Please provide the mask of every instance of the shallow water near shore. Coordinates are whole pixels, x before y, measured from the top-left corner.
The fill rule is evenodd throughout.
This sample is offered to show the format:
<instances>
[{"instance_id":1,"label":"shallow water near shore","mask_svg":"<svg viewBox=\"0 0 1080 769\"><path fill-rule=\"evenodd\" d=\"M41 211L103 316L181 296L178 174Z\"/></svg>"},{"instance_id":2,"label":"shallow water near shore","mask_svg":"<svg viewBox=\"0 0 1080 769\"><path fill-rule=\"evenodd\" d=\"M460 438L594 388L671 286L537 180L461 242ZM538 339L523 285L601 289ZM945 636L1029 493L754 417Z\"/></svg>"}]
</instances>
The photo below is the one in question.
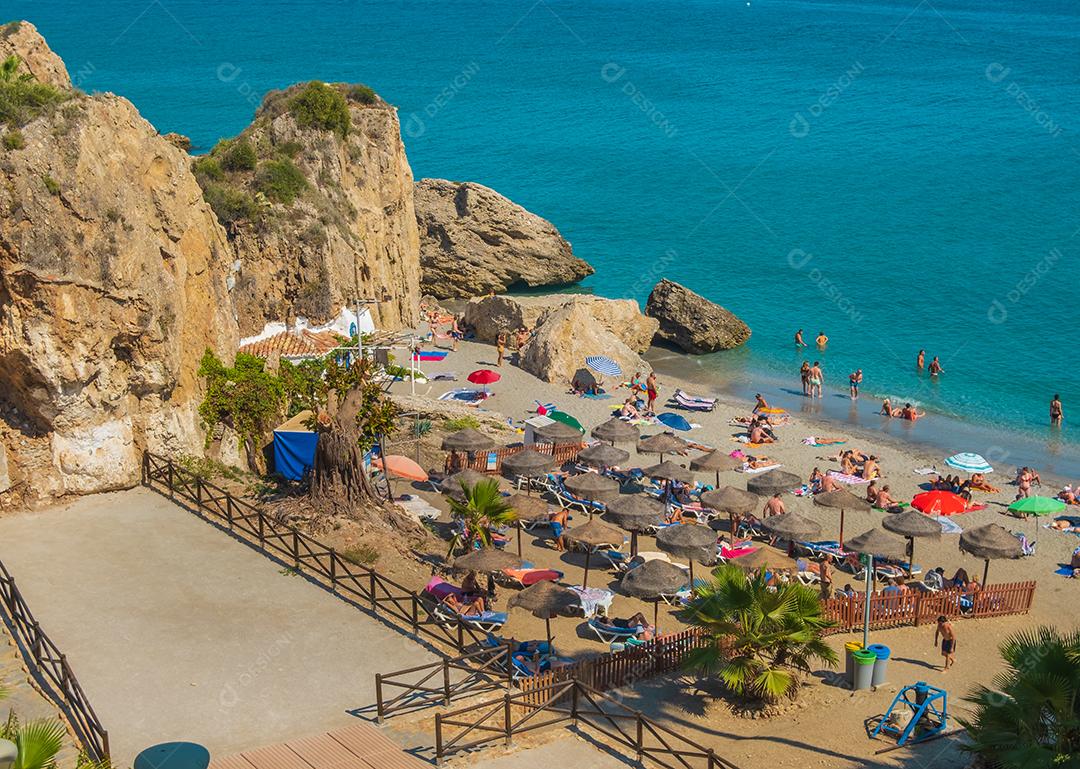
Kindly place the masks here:
<instances>
[{"instance_id":1,"label":"shallow water near shore","mask_svg":"<svg viewBox=\"0 0 1080 769\"><path fill-rule=\"evenodd\" d=\"M464 0L454 3L175 0L98 2L12 0L5 15L31 19L67 62L76 85L88 91L113 91L130 99L159 130L186 133L201 150L245 127L266 91L308 78L367 82L400 110L403 138L415 175L483 182L554 222L597 271L582 287L602 295L643 300L660 276L679 281L739 314L755 332L745 350L706 361L707 368L787 382L803 357L790 343L795 329L803 326L808 340L824 329L832 341L821 357L828 383L842 387L850 370L864 369L866 396L888 394L958 420L955 429L1018 430L1033 447L1045 441L1049 399L1060 392L1067 416L1059 458L1080 450L1071 416L1080 405L1076 279L1080 256L1080 5L1072 0L934 0L751 0ZM917 350L940 356L947 374L934 384L913 370ZM846 419L846 403L828 398L824 408Z\"/></svg>"}]
</instances>

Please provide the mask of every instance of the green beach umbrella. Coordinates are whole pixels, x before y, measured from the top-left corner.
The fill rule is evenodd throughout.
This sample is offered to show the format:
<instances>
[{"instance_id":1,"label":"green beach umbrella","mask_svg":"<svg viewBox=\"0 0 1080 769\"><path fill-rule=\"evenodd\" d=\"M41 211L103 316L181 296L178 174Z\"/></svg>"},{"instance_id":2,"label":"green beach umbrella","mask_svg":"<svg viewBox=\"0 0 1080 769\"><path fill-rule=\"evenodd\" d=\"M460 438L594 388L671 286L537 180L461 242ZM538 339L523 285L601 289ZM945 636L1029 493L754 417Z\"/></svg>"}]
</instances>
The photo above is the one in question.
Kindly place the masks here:
<instances>
[{"instance_id":1,"label":"green beach umbrella","mask_svg":"<svg viewBox=\"0 0 1080 769\"><path fill-rule=\"evenodd\" d=\"M578 420L568 413L556 410L548 413L546 416L553 420L573 428L584 434L585 429Z\"/></svg>"},{"instance_id":2,"label":"green beach umbrella","mask_svg":"<svg viewBox=\"0 0 1080 769\"><path fill-rule=\"evenodd\" d=\"M1059 513L1065 510L1066 506L1062 500L1043 496L1031 496L1017 500L1008 507L1008 512L1025 517L1031 516L1036 518Z\"/></svg>"}]
</instances>

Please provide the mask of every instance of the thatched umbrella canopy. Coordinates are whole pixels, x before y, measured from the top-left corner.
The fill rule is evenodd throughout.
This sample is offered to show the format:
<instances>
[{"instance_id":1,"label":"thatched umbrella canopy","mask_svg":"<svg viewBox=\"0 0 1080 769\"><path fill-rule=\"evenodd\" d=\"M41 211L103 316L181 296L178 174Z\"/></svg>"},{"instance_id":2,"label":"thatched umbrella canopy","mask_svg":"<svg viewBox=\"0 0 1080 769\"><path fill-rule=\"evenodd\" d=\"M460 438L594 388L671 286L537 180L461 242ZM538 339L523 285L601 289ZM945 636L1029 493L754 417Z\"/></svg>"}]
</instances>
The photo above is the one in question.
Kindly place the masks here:
<instances>
[{"instance_id":1,"label":"thatched umbrella canopy","mask_svg":"<svg viewBox=\"0 0 1080 769\"><path fill-rule=\"evenodd\" d=\"M619 545L626 539L622 531L599 520L590 520L589 522L566 531L564 536L569 540L584 546L586 556L585 571L582 587L587 587L587 581L591 558L591 553L595 548L606 545L610 546Z\"/></svg>"},{"instance_id":2,"label":"thatched umbrella canopy","mask_svg":"<svg viewBox=\"0 0 1080 769\"><path fill-rule=\"evenodd\" d=\"M526 448L521 451L511 455L502 460L501 469L517 476L535 477L544 473L551 469L555 463L554 457L550 454L541 453L531 448Z\"/></svg>"},{"instance_id":3,"label":"thatched umbrella canopy","mask_svg":"<svg viewBox=\"0 0 1080 769\"><path fill-rule=\"evenodd\" d=\"M692 482L693 478L692 473L685 468L669 460L655 465L644 468L642 472L648 477L662 479L668 481Z\"/></svg>"},{"instance_id":4,"label":"thatched umbrella canopy","mask_svg":"<svg viewBox=\"0 0 1080 769\"><path fill-rule=\"evenodd\" d=\"M548 504L543 499L519 494L515 494L504 500L510 505L516 516L517 540L517 555L522 556L522 523L527 522L548 519Z\"/></svg>"},{"instance_id":5,"label":"thatched umbrella canopy","mask_svg":"<svg viewBox=\"0 0 1080 769\"><path fill-rule=\"evenodd\" d=\"M471 552L465 555L455 558L451 568L456 571L473 571L481 573L489 573L501 571L505 569L518 569L522 567L522 560L518 557L493 547L485 547Z\"/></svg>"},{"instance_id":6,"label":"thatched umbrella canopy","mask_svg":"<svg viewBox=\"0 0 1080 769\"><path fill-rule=\"evenodd\" d=\"M906 548L904 540L880 528L873 528L862 534L849 540L845 545L845 549L866 555L897 559L903 559L906 555Z\"/></svg>"},{"instance_id":7,"label":"thatched umbrella canopy","mask_svg":"<svg viewBox=\"0 0 1080 769\"><path fill-rule=\"evenodd\" d=\"M911 578L914 562L914 538L926 538L939 539L942 533L941 526L934 520L919 512L912 510L907 510L903 512L886 516L882 522L882 526L887 530L907 538L909 542L910 557L908 575Z\"/></svg>"},{"instance_id":8,"label":"thatched umbrella canopy","mask_svg":"<svg viewBox=\"0 0 1080 769\"><path fill-rule=\"evenodd\" d=\"M844 545L844 539L843 535L844 529L845 514L847 510L863 512L868 512L872 509L870 503L863 498L858 497L846 490L838 490L816 494L813 498L814 505L840 510L840 525L839 544L842 549Z\"/></svg>"},{"instance_id":9,"label":"thatched umbrella canopy","mask_svg":"<svg viewBox=\"0 0 1080 769\"><path fill-rule=\"evenodd\" d=\"M465 428L444 437L442 444L442 450L472 452L490 450L496 445L494 440L473 428Z\"/></svg>"},{"instance_id":10,"label":"thatched umbrella canopy","mask_svg":"<svg viewBox=\"0 0 1080 769\"><path fill-rule=\"evenodd\" d=\"M787 492L800 487L803 482L800 476L781 469L774 469L749 478L747 482L747 490L752 493L767 497L777 493Z\"/></svg>"},{"instance_id":11,"label":"thatched umbrella canopy","mask_svg":"<svg viewBox=\"0 0 1080 769\"><path fill-rule=\"evenodd\" d=\"M619 482L607 476L594 472L586 472L566 478L563 484L568 491L580 498L592 501L603 501L619 493L620 486Z\"/></svg>"},{"instance_id":12,"label":"thatched umbrella canopy","mask_svg":"<svg viewBox=\"0 0 1080 769\"><path fill-rule=\"evenodd\" d=\"M758 496L748 491L729 486L726 486L701 494L700 498L703 505L719 512L727 512L729 516L729 527L731 543L734 547L736 530L735 518L749 514L759 507L762 503Z\"/></svg>"},{"instance_id":13,"label":"thatched umbrella canopy","mask_svg":"<svg viewBox=\"0 0 1080 769\"><path fill-rule=\"evenodd\" d=\"M821 533L821 526L815 521L796 512L790 512L784 514L768 517L761 523L763 528L782 538L794 541L817 538Z\"/></svg>"},{"instance_id":14,"label":"thatched umbrella canopy","mask_svg":"<svg viewBox=\"0 0 1080 769\"><path fill-rule=\"evenodd\" d=\"M690 465L691 470L706 472L716 472L716 486L719 487L719 478L720 472L731 471L741 468L743 464L742 460L731 456L718 449L691 460Z\"/></svg>"},{"instance_id":15,"label":"thatched umbrella canopy","mask_svg":"<svg viewBox=\"0 0 1080 769\"><path fill-rule=\"evenodd\" d=\"M447 477L440 482L440 488L446 495L459 500L464 499L462 485L472 487L483 481L492 481L498 484L499 479L471 469L467 469Z\"/></svg>"},{"instance_id":16,"label":"thatched umbrella canopy","mask_svg":"<svg viewBox=\"0 0 1080 769\"><path fill-rule=\"evenodd\" d=\"M688 558L692 586L693 583L693 564L696 559L705 564L715 563L717 535L711 528L695 524L682 524L665 527L656 534L656 541L659 549L670 554Z\"/></svg>"},{"instance_id":17,"label":"thatched umbrella canopy","mask_svg":"<svg viewBox=\"0 0 1080 769\"><path fill-rule=\"evenodd\" d=\"M629 452L607 444L600 444L582 450L576 459L587 465L597 467L609 467L622 464L628 460L630 456Z\"/></svg>"},{"instance_id":18,"label":"thatched umbrella canopy","mask_svg":"<svg viewBox=\"0 0 1080 769\"><path fill-rule=\"evenodd\" d=\"M519 608L528 611L538 618L543 618L546 624L547 642L551 644L552 636L550 626L550 619L555 616L568 614L580 607L580 599L576 593L551 581L545 580L527 587L509 599L508 608Z\"/></svg>"},{"instance_id":19,"label":"thatched umbrella canopy","mask_svg":"<svg viewBox=\"0 0 1080 769\"><path fill-rule=\"evenodd\" d=\"M731 563L748 570L764 569L769 571L788 570L793 570L796 566L795 562L789 557L780 551L766 546L760 546L753 552L731 560Z\"/></svg>"},{"instance_id":20,"label":"thatched umbrella canopy","mask_svg":"<svg viewBox=\"0 0 1080 769\"><path fill-rule=\"evenodd\" d=\"M960 550L971 554L984 560L983 586L985 587L988 573L989 560L994 559L1013 559L1021 557L1023 553L1021 543L1015 536L999 525L995 524L987 524L964 531L960 537Z\"/></svg>"},{"instance_id":21,"label":"thatched umbrella canopy","mask_svg":"<svg viewBox=\"0 0 1080 769\"><path fill-rule=\"evenodd\" d=\"M637 446L639 452L649 454L659 454L662 463L665 454L675 453L684 454L688 448L686 442L669 432L663 432L641 439Z\"/></svg>"},{"instance_id":22,"label":"thatched umbrella canopy","mask_svg":"<svg viewBox=\"0 0 1080 769\"><path fill-rule=\"evenodd\" d=\"M611 418L591 430L591 435L597 439L613 442L627 442L636 441L639 437L640 433L637 427L626 422L616 417Z\"/></svg>"},{"instance_id":23,"label":"thatched umbrella canopy","mask_svg":"<svg viewBox=\"0 0 1080 769\"><path fill-rule=\"evenodd\" d=\"M581 441L582 435L577 429L561 422L553 421L552 423L541 427L535 428L534 432L538 437L544 441L556 444L562 444L577 443Z\"/></svg>"},{"instance_id":24,"label":"thatched umbrella canopy","mask_svg":"<svg viewBox=\"0 0 1080 769\"><path fill-rule=\"evenodd\" d=\"M652 601L654 605L654 630L658 623L658 605L662 596L675 594L687 585L687 574L681 567L655 558L630 570L622 577L619 590L625 595Z\"/></svg>"},{"instance_id":25,"label":"thatched umbrella canopy","mask_svg":"<svg viewBox=\"0 0 1080 769\"><path fill-rule=\"evenodd\" d=\"M637 555L637 536L639 532L662 523L666 512L666 506L657 499L643 495L621 495L606 505L605 518L631 533L631 556Z\"/></svg>"}]
</instances>

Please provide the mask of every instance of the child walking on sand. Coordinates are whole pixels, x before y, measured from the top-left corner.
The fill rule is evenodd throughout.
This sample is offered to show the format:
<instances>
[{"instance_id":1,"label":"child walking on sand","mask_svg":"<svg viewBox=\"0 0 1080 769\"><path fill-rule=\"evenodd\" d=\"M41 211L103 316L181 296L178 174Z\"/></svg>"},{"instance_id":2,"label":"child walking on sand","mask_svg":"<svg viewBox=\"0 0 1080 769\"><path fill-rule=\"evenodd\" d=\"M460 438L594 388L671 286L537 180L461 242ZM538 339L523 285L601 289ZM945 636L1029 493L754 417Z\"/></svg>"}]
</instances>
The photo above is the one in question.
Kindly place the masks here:
<instances>
[{"instance_id":1,"label":"child walking on sand","mask_svg":"<svg viewBox=\"0 0 1080 769\"><path fill-rule=\"evenodd\" d=\"M941 639L941 653L944 659L942 670L944 673L955 663L956 637L953 626L944 615L940 615L937 620L934 643L937 647L939 638Z\"/></svg>"}]
</instances>

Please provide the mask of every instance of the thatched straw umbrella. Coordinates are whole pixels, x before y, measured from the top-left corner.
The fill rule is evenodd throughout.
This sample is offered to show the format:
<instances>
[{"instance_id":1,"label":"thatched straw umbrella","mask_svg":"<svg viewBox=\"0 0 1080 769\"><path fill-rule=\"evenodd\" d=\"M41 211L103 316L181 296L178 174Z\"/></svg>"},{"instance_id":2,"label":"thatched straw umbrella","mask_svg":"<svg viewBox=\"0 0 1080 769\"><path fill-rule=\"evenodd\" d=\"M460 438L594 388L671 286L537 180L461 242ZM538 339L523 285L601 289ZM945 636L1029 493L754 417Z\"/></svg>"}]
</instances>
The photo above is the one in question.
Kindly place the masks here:
<instances>
[{"instance_id":1,"label":"thatched straw umbrella","mask_svg":"<svg viewBox=\"0 0 1080 769\"><path fill-rule=\"evenodd\" d=\"M667 481L691 482L693 479L692 473L684 467L668 460L652 466L647 467L642 470L643 474L648 477L661 479Z\"/></svg>"},{"instance_id":2,"label":"thatched straw umbrella","mask_svg":"<svg viewBox=\"0 0 1080 769\"><path fill-rule=\"evenodd\" d=\"M747 570L753 570L764 569L768 571L792 571L796 566L792 559L776 549L764 546L760 546L751 553L733 559L729 562Z\"/></svg>"},{"instance_id":3,"label":"thatched straw umbrella","mask_svg":"<svg viewBox=\"0 0 1080 769\"><path fill-rule=\"evenodd\" d=\"M544 474L554 466L555 460L551 454L542 453L530 448L526 448L521 451L511 455L502 460L500 469L505 472L510 472L514 477L534 478ZM527 486L527 490L531 492L531 482Z\"/></svg>"},{"instance_id":4,"label":"thatched straw umbrella","mask_svg":"<svg viewBox=\"0 0 1080 769\"><path fill-rule=\"evenodd\" d=\"M747 490L760 496L767 497L792 490L800 487L803 483L801 477L787 471L779 469L773 469L750 478L747 482Z\"/></svg>"},{"instance_id":5,"label":"thatched straw umbrella","mask_svg":"<svg viewBox=\"0 0 1080 769\"><path fill-rule=\"evenodd\" d=\"M936 521L919 512L912 510L908 510L903 512L886 516L882 522L882 526L887 530L907 538L909 542L909 563L908 576L911 577L914 564L914 538L926 538L939 539L942 532L940 524Z\"/></svg>"},{"instance_id":6,"label":"thatched straw umbrella","mask_svg":"<svg viewBox=\"0 0 1080 769\"><path fill-rule=\"evenodd\" d=\"M599 440L609 441L613 444L617 442L629 442L636 441L640 434L638 428L616 417L612 418L594 428L590 434Z\"/></svg>"},{"instance_id":7,"label":"thatched straw umbrella","mask_svg":"<svg viewBox=\"0 0 1080 769\"><path fill-rule=\"evenodd\" d=\"M901 559L906 555L905 541L879 528L874 528L848 541L847 548L863 555L869 556L867 565L866 590L864 605L864 620L863 643L864 649L868 644L869 623L872 588L876 588L876 578L874 566L874 555L890 558Z\"/></svg>"},{"instance_id":8,"label":"thatched straw umbrella","mask_svg":"<svg viewBox=\"0 0 1080 769\"><path fill-rule=\"evenodd\" d=\"M619 482L610 477L593 472L587 472L566 478L563 484L567 490L579 498L594 502L605 502L608 498L618 495L620 487Z\"/></svg>"},{"instance_id":9,"label":"thatched straw umbrella","mask_svg":"<svg viewBox=\"0 0 1080 769\"><path fill-rule=\"evenodd\" d=\"M490 450L496 445L494 440L473 428L465 428L444 437L441 445L443 450L454 451L472 452Z\"/></svg>"},{"instance_id":10,"label":"thatched straw umbrella","mask_svg":"<svg viewBox=\"0 0 1080 769\"><path fill-rule=\"evenodd\" d=\"M621 495L608 504L604 517L624 529L631 532L631 545L630 556L637 555L638 533L652 527L657 526L663 522L666 510L666 506L658 500L642 495Z\"/></svg>"},{"instance_id":11,"label":"thatched straw umbrella","mask_svg":"<svg viewBox=\"0 0 1080 769\"><path fill-rule=\"evenodd\" d=\"M606 545L612 546L621 544L625 538L623 532L598 520L592 520L587 523L566 531L565 535L567 539L584 546L586 558L584 577L582 587L587 587L587 581L590 565L591 553L595 548Z\"/></svg>"},{"instance_id":12,"label":"thatched straw umbrella","mask_svg":"<svg viewBox=\"0 0 1080 769\"><path fill-rule=\"evenodd\" d=\"M729 516L730 541L734 548L736 532L736 519L751 513L761 505L761 499L756 495L748 491L729 486L726 486L701 494L700 498L703 505L719 512L727 512Z\"/></svg>"},{"instance_id":13,"label":"thatched straw umbrella","mask_svg":"<svg viewBox=\"0 0 1080 769\"><path fill-rule=\"evenodd\" d=\"M720 472L725 471L732 471L742 467L742 460L733 457L720 450L715 450L691 460L690 465L691 470L706 472L715 472L716 476L715 486L719 488Z\"/></svg>"},{"instance_id":14,"label":"thatched straw umbrella","mask_svg":"<svg viewBox=\"0 0 1080 769\"><path fill-rule=\"evenodd\" d=\"M716 533L708 527L695 524L682 524L669 526L659 531L656 536L656 542L659 549L670 554L688 558L691 582L693 586L693 566L695 559L707 565L715 562Z\"/></svg>"},{"instance_id":15,"label":"thatched straw umbrella","mask_svg":"<svg viewBox=\"0 0 1080 769\"><path fill-rule=\"evenodd\" d=\"M492 481L498 485L500 479L470 469L466 469L447 477L440 482L440 488L444 494L458 500L464 500L463 486L472 487L483 481Z\"/></svg>"},{"instance_id":16,"label":"thatched straw umbrella","mask_svg":"<svg viewBox=\"0 0 1080 769\"><path fill-rule=\"evenodd\" d=\"M1023 553L1021 544L1017 538L998 524L987 524L963 532L960 537L960 550L971 554L984 560L984 571L982 584L985 588L987 581L989 561L993 559L1013 559L1021 557Z\"/></svg>"},{"instance_id":17,"label":"thatched straw umbrella","mask_svg":"<svg viewBox=\"0 0 1080 769\"><path fill-rule=\"evenodd\" d=\"M472 571L480 573L489 573L498 572L504 569L517 569L523 567L521 558L494 547L485 547L455 558L451 567L454 571Z\"/></svg>"},{"instance_id":18,"label":"thatched straw umbrella","mask_svg":"<svg viewBox=\"0 0 1080 769\"><path fill-rule=\"evenodd\" d=\"M687 574L681 567L658 559L646 562L629 571L621 578L619 590L625 595L652 601L654 605L654 632L658 625L658 605L662 596L675 594L687 585Z\"/></svg>"},{"instance_id":19,"label":"thatched straw umbrella","mask_svg":"<svg viewBox=\"0 0 1080 769\"><path fill-rule=\"evenodd\" d=\"M662 463L665 455L673 453L684 454L688 448L686 442L669 432L663 432L641 439L637 446L639 453L659 454Z\"/></svg>"},{"instance_id":20,"label":"thatched straw umbrella","mask_svg":"<svg viewBox=\"0 0 1080 769\"><path fill-rule=\"evenodd\" d=\"M554 444L564 444L577 443L581 441L582 434L576 429L561 422L553 421L552 423L541 427L535 428L534 433L542 440Z\"/></svg>"},{"instance_id":21,"label":"thatched straw umbrella","mask_svg":"<svg viewBox=\"0 0 1080 769\"><path fill-rule=\"evenodd\" d=\"M522 523L548 519L548 504L543 499L519 494L514 494L505 500L514 512L516 516L517 538L517 548L518 556L522 555Z\"/></svg>"},{"instance_id":22,"label":"thatched straw umbrella","mask_svg":"<svg viewBox=\"0 0 1080 769\"><path fill-rule=\"evenodd\" d=\"M550 620L554 616L567 614L581 606L578 594L564 587L550 581L544 580L526 588L508 600L508 609L521 608L545 620L547 640L550 647L552 639Z\"/></svg>"},{"instance_id":23,"label":"thatched straw umbrella","mask_svg":"<svg viewBox=\"0 0 1080 769\"><path fill-rule=\"evenodd\" d=\"M595 467L609 467L622 464L628 460L630 456L629 452L607 444L598 444L583 450L579 453L577 459L584 464Z\"/></svg>"},{"instance_id":24,"label":"thatched straw umbrella","mask_svg":"<svg viewBox=\"0 0 1080 769\"><path fill-rule=\"evenodd\" d=\"M844 546L844 528L845 514L847 510L863 512L868 512L872 509L870 503L846 490L837 490L814 495L813 500L814 504L825 507L840 510L840 522L839 545L842 550Z\"/></svg>"},{"instance_id":25,"label":"thatched straw umbrella","mask_svg":"<svg viewBox=\"0 0 1080 769\"><path fill-rule=\"evenodd\" d=\"M818 523L796 512L790 512L784 514L768 517L762 523L762 527L776 535L793 542L818 537L821 533L821 528Z\"/></svg>"}]
</instances>

